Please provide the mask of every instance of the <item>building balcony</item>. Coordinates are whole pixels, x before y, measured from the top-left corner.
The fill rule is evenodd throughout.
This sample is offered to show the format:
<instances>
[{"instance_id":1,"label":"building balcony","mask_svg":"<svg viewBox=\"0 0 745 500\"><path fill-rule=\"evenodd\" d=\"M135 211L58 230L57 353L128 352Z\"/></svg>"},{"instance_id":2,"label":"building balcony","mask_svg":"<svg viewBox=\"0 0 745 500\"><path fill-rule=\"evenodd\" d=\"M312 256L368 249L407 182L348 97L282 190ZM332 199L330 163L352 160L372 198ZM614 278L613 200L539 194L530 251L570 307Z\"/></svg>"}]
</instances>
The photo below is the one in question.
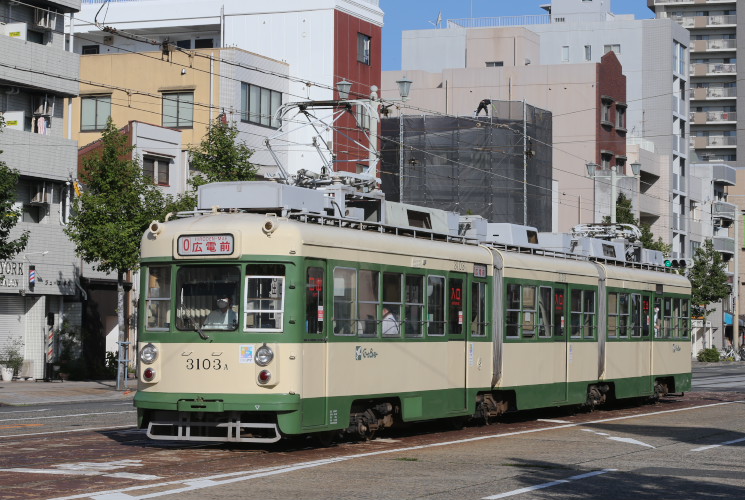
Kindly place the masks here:
<instances>
[{"instance_id":1,"label":"building balcony","mask_svg":"<svg viewBox=\"0 0 745 500\"><path fill-rule=\"evenodd\" d=\"M733 148L737 146L737 138L734 136L715 136L711 135L707 137L702 137L700 136L694 137L691 146L696 149L713 148Z\"/></svg>"},{"instance_id":2,"label":"building balcony","mask_svg":"<svg viewBox=\"0 0 745 500\"><path fill-rule=\"evenodd\" d=\"M71 97L79 95L79 85L78 81L80 73L79 55L48 46L0 35L0 51L3 55L3 64L0 68L0 81L4 81L2 85L11 87L15 86L42 91L52 91L56 96Z\"/></svg>"},{"instance_id":3,"label":"building balcony","mask_svg":"<svg viewBox=\"0 0 745 500\"><path fill-rule=\"evenodd\" d=\"M729 223L734 222L737 209L737 206L731 203L721 201L717 201L712 203L712 216L716 222L717 219L725 226L729 225Z\"/></svg>"},{"instance_id":4,"label":"building balcony","mask_svg":"<svg viewBox=\"0 0 745 500\"><path fill-rule=\"evenodd\" d=\"M77 172L77 142L63 138L10 129L6 128L2 133L2 160L10 167L16 169L24 176L61 181L69 179L71 172Z\"/></svg>"},{"instance_id":5,"label":"building balcony","mask_svg":"<svg viewBox=\"0 0 745 500\"><path fill-rule=\"evenodd\" d=\"M732 238L724 236L714 236L712 240L714 247L714 249L723 254L725 254L725 258L733 256L735 252L735 240Z\"/></svg>"},{"instance_id":6,"label":"building balcony","mask_svg":"<svg viewBox=\"0 0 745 500\"><path fill-rule=\"evenodd\" d=\"M736 99L737 95L737 91L736 87L710 87L706 88L695 88L690 90L690 98L694 100L711 100Z\"/></svg>"},{"instance_id":7,"label":"building balcony","mask_svg":"<svg viewBox=\"0 0 745 500\"><path fill-rule=\"evenodd\" d=\"M705 76L713 76L736 75L737 70L736 63L713 63L709 64L701 63L690 64L690 76L694 77Z\"/></svg>"},{"instance_id":8,"label":"building balcony","mask_svg":"<svg viewBox=\"0 0 745 500\"><path fill-rule=\"evenodd\" d=\"M672 216L672 230L679 232L687 232L687 219L685 215L681 214L673 213Z\"/></svg>"},{"instance_id":9,"label":"building balcony","mask_svg":"<svg viewBox=\"0 0 745 500\"><path fill-rule=\"evenodd\" d=\"M691 52L726 52L735 51L737 47L737 41L733 39L717 39L713 40L695 40L691 41L690 48Z\"/></svg>"},{"instance_id":10,"label":"building balcony","mask_svg":"<svg viewBox=\"0 0 745 500\"><path fill-rule=\"evenodd\" d=\"M733 111L707 111L705 112L693 112L689 114L689 120L692 125L701 125L711 123L718 123L722 124L727 123L737 123L737 113Z\"/></svg>"},{"instance_id":11,"label":"building balcony","mask_svg":"<svg viewBox=\"0 0 745 500\"><path fill-rule=\"evenodd\" d=\"M640 194L638 197L638 207L641 214L648 216L658 217L662 215L662 211L660 205L660 201L658 197L645 194Z\"/></svg>"},{"instance_id":12,"label":"building balcony","mask_svg":"<svg viewBox=\"0 0 745 500\"><path fill-rule=\"evenodd\" d=\"M736 186L736 169L732 166L723 164L713 165L712 176L713 182L730 186Z\"/></svg>"}]
</instances>

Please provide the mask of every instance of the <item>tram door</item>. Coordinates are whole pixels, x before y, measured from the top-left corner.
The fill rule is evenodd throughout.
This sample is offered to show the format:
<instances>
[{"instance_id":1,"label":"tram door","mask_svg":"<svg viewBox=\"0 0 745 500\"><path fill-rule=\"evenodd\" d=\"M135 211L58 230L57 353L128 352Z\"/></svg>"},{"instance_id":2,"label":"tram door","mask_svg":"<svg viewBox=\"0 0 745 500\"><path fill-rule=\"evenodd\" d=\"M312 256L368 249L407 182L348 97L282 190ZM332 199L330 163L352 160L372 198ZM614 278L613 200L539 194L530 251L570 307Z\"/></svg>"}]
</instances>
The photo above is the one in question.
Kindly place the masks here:
<instances>
[{"instance_id":1,"label":"tram door","mask_svg":"<svg viewBox=\"0 0 745 500\"><path fill-rule=\"evenodd\" d=\"M305 290L304 305L305 315L303 323L302 348L302 388L300 393L302 400L302 423L304 429L327 425L328 407L327 380L328 346L327 341L328 323L326 319L327 301L326 290L326 262L321 260L310 260L306 261L304 272L304 286Z\"/></svg>"},{"instance_id":2,"label":"tram door","mask_svg":"<svg viewBox=\"0 0 745 500\"><path fill-rule=\"evenodd\" d=\"M449 408L452 411L464 410L467 406L466 373L468 366L467 339L466 333L467 329L465 304L467 304L466 289L466 276L462 274L451 274L448 280L447 293L448 314L447 319L448 351L448 364Z\"/></svg>"},{"instance_id":3,"label":"tram door","mask_svg":"<svg viewBox=\"0 0 745 500\"><path fill-rule=\"evenodd\" d=\"M541 301L552 306L551 318L549 319L553 334L552 336L554 341L553 346L555 354L552 357L552 366L553 368L552 379L559 383L556 387L561 387L558 391L554 393L554 402L559 403L568 401L568 363L569 353L568 344L569 340L568 325L568 311L566 305L566 288L561 286L557 286L552 289L548 287L541 287ZM552 297L547 296L552 293Z\"/></svg>"}]
</instances>

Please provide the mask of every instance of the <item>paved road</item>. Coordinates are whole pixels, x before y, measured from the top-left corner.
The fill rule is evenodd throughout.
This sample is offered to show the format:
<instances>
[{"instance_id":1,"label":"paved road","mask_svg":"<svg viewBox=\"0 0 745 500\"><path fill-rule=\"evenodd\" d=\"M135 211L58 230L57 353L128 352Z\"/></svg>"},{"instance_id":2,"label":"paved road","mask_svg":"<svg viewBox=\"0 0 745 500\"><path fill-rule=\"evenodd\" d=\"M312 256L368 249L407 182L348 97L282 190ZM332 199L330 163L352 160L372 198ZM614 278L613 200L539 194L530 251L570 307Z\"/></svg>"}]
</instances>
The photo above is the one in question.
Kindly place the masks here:
<instances>
[{"instance_id":1,"label":"paved road","mask_svg":"<svg viewBox=\"0 0 745 500\"><path fill-rule=\"evenodd\" d=\"M179 499L261 499L308 498L365 499L410 498L414 499L563 498L704 499L741 498L745 487L744 447L745 443L745 383L742 378L744 364L723 366L697 366L694 372L695 390L682 397L669 397L655 405L623 406L591 413L558 410L516 414L495 425L454 430L438 427L395 432L366 443L345 443L328 448L315 448L305 441L292 441L266 447L168 443L151 441L131 426L133 415L126 401L103 401L95 403L0 408L0 497L4 499L67 499L128 500L150 498ZM709 390L715 384L724 390Z\"/></svg>"}]
</instances>

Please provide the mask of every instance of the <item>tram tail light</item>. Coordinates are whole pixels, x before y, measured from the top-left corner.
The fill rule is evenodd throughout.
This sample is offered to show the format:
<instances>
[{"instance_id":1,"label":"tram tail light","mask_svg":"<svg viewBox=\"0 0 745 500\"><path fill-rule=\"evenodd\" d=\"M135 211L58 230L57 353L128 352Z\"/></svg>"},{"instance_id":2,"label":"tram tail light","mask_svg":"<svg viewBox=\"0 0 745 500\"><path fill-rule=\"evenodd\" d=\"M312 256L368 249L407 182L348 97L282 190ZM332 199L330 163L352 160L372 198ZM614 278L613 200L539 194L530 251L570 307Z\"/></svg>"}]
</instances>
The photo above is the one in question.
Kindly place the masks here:
<instances>
[{"instance_id":1,"label":"tram tail light","mask_svg":"<svg viewBox=\"0 0 745 500\"><path fill-rule=\"evenodd\" d=\"M267 384L271 379L271 372L268 370L261 370L258 375L258 380L260 384Z\"/></svg>"},{"instance_id":2,"label":"tram tail light","mask_svg":"<svg viewBox=\"0 0 745 500\"><path fill-rule=\"evenodd\" d=\"M155 378L156 372L152 367L147 367L143 372L143 379L146 381L151 381Z\"/></svg>"}]
</instances>

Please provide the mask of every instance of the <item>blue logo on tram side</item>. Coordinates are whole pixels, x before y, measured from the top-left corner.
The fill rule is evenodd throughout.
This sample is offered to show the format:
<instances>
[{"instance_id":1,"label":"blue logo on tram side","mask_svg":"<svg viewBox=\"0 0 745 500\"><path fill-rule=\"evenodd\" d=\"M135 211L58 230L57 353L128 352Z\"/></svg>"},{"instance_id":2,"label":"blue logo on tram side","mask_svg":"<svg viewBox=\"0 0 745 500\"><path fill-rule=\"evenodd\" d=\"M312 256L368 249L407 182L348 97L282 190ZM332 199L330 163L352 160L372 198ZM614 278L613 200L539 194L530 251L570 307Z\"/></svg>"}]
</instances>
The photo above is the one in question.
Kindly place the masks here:
<instances>
[{"instance_id":1,"label":"blue logo on tram side","mask_svg":"<svg viewBox=\"0 0 745 500\"><path fill-rule=\"evenodd\" d=\"M355 360L369 359L373 359L377 357L378 353L371 348L364 348L361 346L356 346L355 351Z\"/></svg>"}]
</instances>

